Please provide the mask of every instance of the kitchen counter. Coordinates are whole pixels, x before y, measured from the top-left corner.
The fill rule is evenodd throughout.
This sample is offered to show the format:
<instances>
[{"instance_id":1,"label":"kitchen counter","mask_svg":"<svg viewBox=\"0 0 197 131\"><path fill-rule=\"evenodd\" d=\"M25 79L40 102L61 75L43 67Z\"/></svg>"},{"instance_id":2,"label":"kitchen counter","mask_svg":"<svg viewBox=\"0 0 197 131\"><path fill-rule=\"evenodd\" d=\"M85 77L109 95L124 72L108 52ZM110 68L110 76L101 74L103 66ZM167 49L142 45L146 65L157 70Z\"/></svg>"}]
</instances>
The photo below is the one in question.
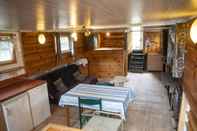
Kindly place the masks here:
<instances>
[{"instance_id":1,"label":"kitchen counter","mask_svg":"<svg viewBox=\"0 0 197 131\"><path fill-rule=\"evenodd\" d=\"M1 102L17 95L22 93L35 87L45 83L45 81L39 80L30 80L25 78L27 77L21 76L14 78L3 81L0 82L0 102Z\"/></svg>"}]
</instances>

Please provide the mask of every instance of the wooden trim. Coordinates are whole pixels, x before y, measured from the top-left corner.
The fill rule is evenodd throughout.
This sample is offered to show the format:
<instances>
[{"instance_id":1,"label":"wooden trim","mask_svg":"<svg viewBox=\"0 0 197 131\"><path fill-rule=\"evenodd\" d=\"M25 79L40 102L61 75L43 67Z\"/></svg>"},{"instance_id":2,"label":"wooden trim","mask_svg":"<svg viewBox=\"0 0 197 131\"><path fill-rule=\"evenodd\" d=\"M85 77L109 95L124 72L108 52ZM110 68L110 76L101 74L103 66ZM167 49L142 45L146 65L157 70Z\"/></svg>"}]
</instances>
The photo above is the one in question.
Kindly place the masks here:
<instances>
[{"instance_id":1,"label":"wooden trim","mask_svg":"<svg viewBox=\"0 0 197 131\"><path fill-rule=\"evenodd\" d=\"M19 69L24 69L24 67L22 66L20 67L18 67L5 70L1 71L0 70L0 74L7 73L14 71L21 70Z\"/></svg>"}]
</instances>

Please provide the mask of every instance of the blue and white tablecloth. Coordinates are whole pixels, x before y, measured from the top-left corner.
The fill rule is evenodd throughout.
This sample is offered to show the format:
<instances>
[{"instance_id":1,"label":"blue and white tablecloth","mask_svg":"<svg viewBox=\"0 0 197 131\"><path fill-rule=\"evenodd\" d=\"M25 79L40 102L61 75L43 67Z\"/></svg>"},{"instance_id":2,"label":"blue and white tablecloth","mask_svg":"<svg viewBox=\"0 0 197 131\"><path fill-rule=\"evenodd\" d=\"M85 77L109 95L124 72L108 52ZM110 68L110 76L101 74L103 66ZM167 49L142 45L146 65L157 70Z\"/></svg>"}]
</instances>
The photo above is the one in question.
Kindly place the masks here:
<instances>
[{"instance_id":1,"label":"blue and white tablecloth","mask_svg":"<svg viewBox=\"0 0 197 131\"><path fill-rule=\"evenodd\" d=\"M99 85L81 84L80 84L75 87L61 96L59 103L60 106L70 105L71 106L78 106L78 97L98 98L101 99L102 99L102 110L105 111L115 112L120 113L123 119L127 119L126 118L127 115L129 102L131 102L132 101L134 96L132 90L133 89L121 87L114 87ZM87 108L94 109L98 107L93 106L88 106L90 107L85 107Z\"/></svg>"}]
</instances>

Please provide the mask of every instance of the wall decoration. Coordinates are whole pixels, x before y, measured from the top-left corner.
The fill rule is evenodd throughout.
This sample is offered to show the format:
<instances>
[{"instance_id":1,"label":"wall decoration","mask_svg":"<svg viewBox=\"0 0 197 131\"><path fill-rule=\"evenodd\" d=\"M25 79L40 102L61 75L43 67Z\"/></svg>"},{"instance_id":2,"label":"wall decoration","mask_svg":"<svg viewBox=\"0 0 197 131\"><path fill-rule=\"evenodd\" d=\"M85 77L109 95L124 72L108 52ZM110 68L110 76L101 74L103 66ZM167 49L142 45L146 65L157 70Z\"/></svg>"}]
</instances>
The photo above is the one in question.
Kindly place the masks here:
<instances>
[{"instance_id":1,"label":"wall decoration","mask_svg":"<svg viewBox=\"0 0 197 131\"><path fill-rule=\"evenodd\" d=\"M144 48L146 53L161 53L161 32L159 31L153 31L155 32L151 31L153 32L149 31L151 32L144 32Z\"/></svg>"}]
</instances>

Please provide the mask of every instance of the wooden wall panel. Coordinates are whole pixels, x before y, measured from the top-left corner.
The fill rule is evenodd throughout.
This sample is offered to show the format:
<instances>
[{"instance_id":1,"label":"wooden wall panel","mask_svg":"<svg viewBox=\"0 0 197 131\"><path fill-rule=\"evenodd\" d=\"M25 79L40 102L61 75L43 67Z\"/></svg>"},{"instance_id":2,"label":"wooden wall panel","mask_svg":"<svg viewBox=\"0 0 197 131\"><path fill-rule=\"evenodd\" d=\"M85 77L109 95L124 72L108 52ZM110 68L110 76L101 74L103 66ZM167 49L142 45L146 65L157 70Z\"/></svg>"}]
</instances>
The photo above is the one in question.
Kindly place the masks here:
<instances>
[{"instance_id":1,"label":"wooden wall panel","mask_svg":"<svg viewBox=\"0 0 197 131\"><path fill-rule=\"evenodd\" d=\"M45 33L46 38L47 40L45 45L42 45L38 44L37 39L37 35L39 34L32 32L23 32L22 35L23 50L25 65L25 69L27 70L28 74L33 74L51 69L51 68L60 64L68 64L72 63L78 59L83 58L88 58L89 63L87 67L82 67L80 68L82 73L87 74L95 75L99 77L100 78L108 78L112 77L116 75L126 75L127 71L126 72L127 67L126 62L126 57L127 53L122 49L108 50L93 50L91 51L87 49L85 43L86 43L85 38L83 33L78 33L78 39L79 40L74 43L74 55L71 55L71 53L66 53L62 55L61 60L57 65L57 60L55 50L55 45L54 40L53 33ZM123 48L125 44L123 37L121 35L121 42L122 40L121 46L113 45L112 48L120 47Z\"/></svg>"},{"instance_id":2,"label":"wooden wall panel","mask_svg":"<svg viewBox=\"0 0 197 131\"><path fill-rule=\"evenodd\" d=\"M32 74L47 70L55 66L56 65L56 61L55 46L53 33L44 33L46 38L46 43L43 45L39 44L37 39L38 33L34 32L23 32L21 33L23 52L24 58L25 68L28 74Z\"/></svg>"},{"instance_id":3,"label":"wooden wall panel","mask_svg":"<svg viewBox=\"0 0 197 131\"><path fill-rule=\"evenodd\" d=\"M188 131L197 131L197 126L196 122L197 124L197 119L192 111L190 111L189 116L189 121L190 129L189 127L190 130Z\"/></svg>"},{"instance_id":4,"label":"wooden wall panel","mask_svg":"<svg viewBox=\"0 0 197 131\"><path fill-rule=\"evenodd\" d=\"M106 36L106 33L99 33L100 44L100 48L125 48L125 38L126 40L125 35L125 33L121 32L112 32L111 31L110 36Z\"/></svg>"},{"instance_id":5,"label":"wooden wall panel","mask_svg":"<svg viewBox=\"0 0 197 131\"><path fill-rule=\"evenodd\" d=\"M87 53L86 44L85 46L86 41L85 43L85 37L83 33L78 33L77 37L78 35L78 40L74 43L75 55L74 54L75 58L76 59L86 57Z\"/></svg>"},{"instance_id":6,"label":"wooden wall panel","mask_svg":"<svg viewBox=\"0 0 197 131\"><path fill-rule=\"evenodd\" d=\"M186 43L186 47L185 62L184 75L182 81L183 88L187 98L191 107L191 112L193 113L190 113L189 117L190 131L194 130L194 129L196 130L197 125L196 121L197 115L197 45L196 45L192 42L189 34L191 26L191 25L193 21L189 21L189 22L177 25L176 30L177 34L182 34L179 32L186 32L186 36L184 40ZM179 35L175 35L178 37L175 39L179 39Z\"/></svg>"},{"instance_id":7,"label":"wooden wall panel","mask_svg":"<svg viewBox=\"0 0 197 131\"><path fill-rule=\"evenodd\" d=\"M127 54L123 52L125 51L121 49L118 50L110 50L112 51L106 50L100 50L89 52L88 58L89 60L89 72L91 75L95 75L99 78L111 78L115 76L116 75L125 75L124 68L124 54Z\"/></svg>"},{"instance_id":8,"label":"wooden wall panel","mask_svg":"<svg viewBox=\"0 0 197 131\"><path fill-rule=\"evenodd\" d=\"M24 55L25 68L27 72L29 75L48 70L58 65L63 64L68 64L72 63L77 59L86 57L85 43L84 40L85 39L83 33L78 33L78 41L74 42L74 55L71 55L71 53L66 53L62 54L61 59L61 61L57 63L57 59L55 49L55 44L54 37L53 33L44 33L46 37L46 44L42 45L39 44L37 39L38 33L34 32L23 32L21 36L22 36L23 55ZM86 73L87 75L87 69L83 67L81 71ZM86 69L85 70L85 71L82 70Z\"/></svg>"}]
</instances>

